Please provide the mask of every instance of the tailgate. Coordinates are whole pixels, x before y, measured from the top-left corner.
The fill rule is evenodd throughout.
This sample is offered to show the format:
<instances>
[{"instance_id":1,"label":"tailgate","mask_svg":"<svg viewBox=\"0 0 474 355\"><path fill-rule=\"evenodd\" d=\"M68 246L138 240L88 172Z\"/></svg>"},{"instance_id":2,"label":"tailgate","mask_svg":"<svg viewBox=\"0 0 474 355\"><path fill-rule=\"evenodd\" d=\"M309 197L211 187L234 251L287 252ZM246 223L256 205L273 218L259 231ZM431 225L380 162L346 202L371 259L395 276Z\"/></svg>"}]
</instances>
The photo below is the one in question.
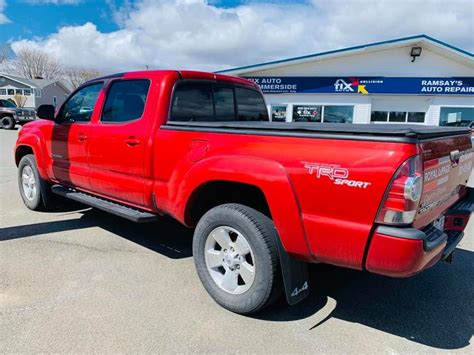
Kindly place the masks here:
<instances>
[{"instance_id":1,"label":"tailgate","mask_svg":"<svg viewBox=\"0 0 474 355\"><path fill-rule=\"evenodd\" d=\"M421 142L420 145L423 158L424 174L424 180L423 191L418 210L414 223L415 228L422 228L438 218L443 212L461 198L466 193L466 186L470 176L473 165L474 157L470 135L460 135L462 136L447 137Z\"/></svg>"}]
</instances>

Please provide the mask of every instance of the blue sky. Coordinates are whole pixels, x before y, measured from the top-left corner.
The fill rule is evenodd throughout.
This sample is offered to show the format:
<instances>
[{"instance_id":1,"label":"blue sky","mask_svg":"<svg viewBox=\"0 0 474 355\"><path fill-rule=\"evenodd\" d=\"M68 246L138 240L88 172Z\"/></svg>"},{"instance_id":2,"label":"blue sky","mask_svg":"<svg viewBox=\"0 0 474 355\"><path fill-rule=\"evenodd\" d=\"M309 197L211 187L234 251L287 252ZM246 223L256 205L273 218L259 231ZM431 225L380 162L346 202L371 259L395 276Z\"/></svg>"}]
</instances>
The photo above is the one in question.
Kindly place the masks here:
<instances>
[{"instance_id":1,"label":"blue sky","mask_svg":"<svg viewBox=\"0 0 474 355\"><path fill-rule=\"evenodd\" d=\"M123 0L114 1L98 0L82 0L77 1L71 0L71 4L52 1L18 0L11 0L7 2L4 14L12 21L2 26L0 33L0 42L5 42L24 38L43 37L55 32L60 28L64 26L81 25L87 22L92 22L97 25L98 30L104 32L116 31L119 27L115 22L111 15L111 9L120 7L125 4ZM263 1L223 0L209 1L209 3L219 7L225 8L234 7L246 3L257 3ZM275 1L266 1L272 3L305 2L303 1ZM135 1L129 1L130 4Z\"/></svg>"},{"instance_id":2,"label":"blue sky","mask_svg":"<svg viewBox=\"0 0 474 355\"><path fill-rule=\"evenodd\" d=\"M108 14L110 13L110 8L106 1L89 0L71 5L54 4L52 3L40 4L18 0L13 1L8 1L4 13L12 22L2 25L0 33L0 41L3 42L14 39L29 38L36 36L43 37L55 32L61 27L67 25L79 25L89 21L95 22L102 31L112 31L117 29L117 26Z\"/></svg>"},{"instance_id":3,"label":"blue sky","mask_svg":"<svg viewBox=\"0 0 474 355\"><path fill-rule=\"evenodd\" d=\"M44 50L66 65L92 67L105 73L109 72L150 68L179 68L215 70L319 52L421 34L426 34L468 51L474 52L474 0L303 0L299 1L279 0L84 0L0 0L0 42L7 42L15 53L23 47L35 47Z\"/></svg>"}]
</instances>

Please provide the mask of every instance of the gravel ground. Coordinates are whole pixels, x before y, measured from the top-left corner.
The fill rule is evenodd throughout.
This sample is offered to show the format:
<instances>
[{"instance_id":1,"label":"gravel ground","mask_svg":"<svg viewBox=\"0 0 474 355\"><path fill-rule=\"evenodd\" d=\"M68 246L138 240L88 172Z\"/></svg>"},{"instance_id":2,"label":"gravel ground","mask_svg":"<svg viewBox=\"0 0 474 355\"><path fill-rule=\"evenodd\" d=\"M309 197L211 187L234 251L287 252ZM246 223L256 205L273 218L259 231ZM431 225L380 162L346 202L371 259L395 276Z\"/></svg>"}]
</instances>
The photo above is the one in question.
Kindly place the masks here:
<instances>
[{"instance_id":1,"label":"gravel ground","mask_svg":"<svg viewBox=\"0 0 474 355\"><path fill-rule=\"evenodd\" d=\"M408 279L392 279L361 272L320 265L311 266L312 294L305 302L290 308L281 302L255 317L244 317L229 312L216 305L203 289L194 270L191 252L191 232L169 219L146 225L138 225L98 211L71 206L63 211L54 213L31 212L24 207L17 191L16 170L12 157L12 149L18 132L0 130L0 352L72 352L76 353L165 352L342 353L419 353L448 352L474 353L472 341L474 325L474 223L471 223L451 265L441 263L421 274Z\"/></svg>"}]
</instances>

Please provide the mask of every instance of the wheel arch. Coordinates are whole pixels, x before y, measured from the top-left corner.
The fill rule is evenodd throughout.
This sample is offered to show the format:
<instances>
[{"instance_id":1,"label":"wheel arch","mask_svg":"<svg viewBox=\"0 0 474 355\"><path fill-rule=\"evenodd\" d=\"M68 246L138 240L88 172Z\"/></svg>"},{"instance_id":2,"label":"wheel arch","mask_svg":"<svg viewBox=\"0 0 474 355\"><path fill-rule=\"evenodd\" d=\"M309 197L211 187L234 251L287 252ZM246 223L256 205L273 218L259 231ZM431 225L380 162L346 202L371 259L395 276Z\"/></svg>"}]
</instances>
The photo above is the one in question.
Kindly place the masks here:
<instances>
[{"instance_id":1,"label":"wheel arch","mask_svg":"<svg viewBox=\"0 0 474 355\"><path fill-rule=\"evenodd\" d=\"M271 218L271 214L266 196L260 188L254 185L228 180L211 180L203 183L195 188L188 198L184 213L184 217L186 225L196 225L199 220L207 211L216 206L228 203L237 203L245 205L254 209L262 213Z\"/></svg>"},{"instance_id":2,"label":"wheel arch","mask_svg":"<svg viewBox=\"0 0 474 355\"><path fill-rule=\"evenodd\" d=\"M250 200L248 194L238 198L245 201L251 201L257 208L256 209L270 217L273 221L285 250L289 253L308 259L310 255L305 233L299 204L291 182L285 168L277 162L265 159L251 157L229 156L220 156L206 159L197 163L188 171L174 195L175 207L175 216L189 226L194 226L196 221L192 219L192 207L199 203L199 197L204 197L203 193L219 191L219 198L213 201L221 201L225 203L233 202L242 203L242 201L225 200L231 195L228 190L223 188L235 188L238 192L243 191L247 193L254 192L254 196ZM201 214L202 210L194 216Z\"/></svg>"},{"instance_id":3,"label":"wheel arch","mask_svg":"<svg viewBox=\"0 0 474 355\"><path fill-rule=\"evenodd\" d=\"M45 180L50 180L48 176L45 164L44 157L42 153L42 144L39 137L29 134L31 135L20 135L20 136L16 144L14 153L15 157L15 163L17 168L22 157L28 154L33 154L35 158L39 174Z\"/></svg>"},{"instance_id":4,"label":"wheel arch","mask_svg":"<svg viewBox=\"0 0 474 355\"><path fill-rule=\"evenodd\" d=\"M15 163L18 168L18 166L20 161L25 155L32 154L34 155L34 152L32 147L28 145L20 145L16 147L15 154Z\"/></svg>"}]
</instances>

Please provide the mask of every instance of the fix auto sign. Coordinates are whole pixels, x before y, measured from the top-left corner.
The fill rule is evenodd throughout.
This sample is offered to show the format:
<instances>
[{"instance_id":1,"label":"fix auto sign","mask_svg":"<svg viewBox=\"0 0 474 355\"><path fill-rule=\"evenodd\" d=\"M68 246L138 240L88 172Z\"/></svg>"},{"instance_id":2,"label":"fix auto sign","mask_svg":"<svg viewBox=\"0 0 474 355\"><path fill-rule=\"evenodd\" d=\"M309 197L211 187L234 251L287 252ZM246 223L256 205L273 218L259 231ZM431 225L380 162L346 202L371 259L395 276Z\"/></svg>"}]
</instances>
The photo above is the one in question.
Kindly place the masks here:
<instances>
[{"instance_id":1,"label":"fix auto sign","mask_svg":"<svg viewBox=\"0 0 474 355\"><path fill-rule=\"evenodd\" d=\"M245 77L259 85L263 92L268 94L283 93L323 93L346 94L357 94L361 95L374 94L406 94L429 95L474 95L474 77L431 78L415 77Z\"/></svg>"}]
</instances>

